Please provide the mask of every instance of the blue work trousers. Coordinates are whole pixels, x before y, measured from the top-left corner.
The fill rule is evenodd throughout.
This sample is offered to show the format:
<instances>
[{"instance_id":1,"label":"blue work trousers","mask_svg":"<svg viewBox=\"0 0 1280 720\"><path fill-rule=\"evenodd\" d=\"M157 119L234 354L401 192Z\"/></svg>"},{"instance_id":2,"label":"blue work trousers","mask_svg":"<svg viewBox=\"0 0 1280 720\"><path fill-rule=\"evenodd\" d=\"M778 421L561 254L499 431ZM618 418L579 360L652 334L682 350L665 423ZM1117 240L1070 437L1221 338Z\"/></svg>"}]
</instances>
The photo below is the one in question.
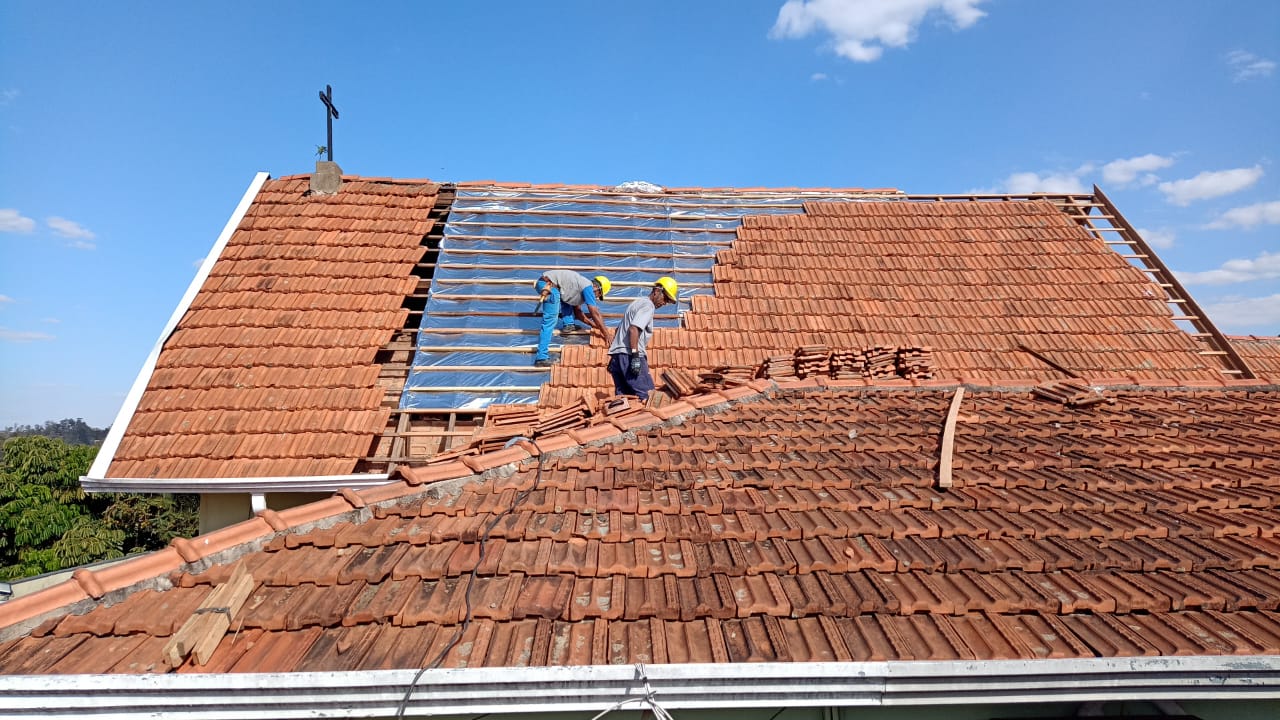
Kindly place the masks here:
<instances>
[{"instance_id":1,"label":"blue work trousers","mask_svg":"<svg viewBox=\"0 0 1280 720\"><path fill-rule=\"evenodd\" d=\"M613 380L616 395L634 395L642 401L647 401L649 395L655 388L654 382L651 376L646 356L640 355L640 371L634 376L629 374L630 356L624 353L610 354L608 370Z\"/></svg>"},{"instance_id":2,"label":"blue work trousers","mask_svg":"<svg viewBox=\"0 0 1280 720\"><path fill-rule=\"evenodd\" d=\"M551 286L549 295L541 304L541 323L535 360L542 360L549 359L549 347L550 341L557 324L562 322L565 327L574 326L574 306L561 302L561 295L559 287Z\"/></svg>"}]
</instances>

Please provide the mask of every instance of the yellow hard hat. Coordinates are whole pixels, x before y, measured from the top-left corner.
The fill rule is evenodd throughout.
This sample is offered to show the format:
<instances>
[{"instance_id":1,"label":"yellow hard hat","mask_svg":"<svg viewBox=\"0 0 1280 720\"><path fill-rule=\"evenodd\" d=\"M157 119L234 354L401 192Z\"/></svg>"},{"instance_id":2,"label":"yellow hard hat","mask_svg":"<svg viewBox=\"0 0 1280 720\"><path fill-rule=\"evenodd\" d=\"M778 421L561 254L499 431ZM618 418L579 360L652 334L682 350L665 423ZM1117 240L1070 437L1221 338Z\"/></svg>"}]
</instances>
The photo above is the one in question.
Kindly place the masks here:
<instances>
[{"instance_id":1,"label":"yellow hard hat","mask_svg":"<svg viewBox=\"0 0 1280 720\"><path fill-rule=\"evenodd\" d=\"M676 281L672 278L668 276L662 276L655 283L655 287L661 287L668 298L673 302L678 299L678 287Z\"/></svg>"},{"instance_id":2,"label":"yellow hard hat","mask_svg":"<svg viewBox=\"0 0 1280 720\"><path fill-rule=\"evenodd\" d=\"M593 278L593 281L599 285L600 289L600 297L603 298L608 294L611 288L611 282L605 275L598 275Z\"/></svg>"}]
</instances>

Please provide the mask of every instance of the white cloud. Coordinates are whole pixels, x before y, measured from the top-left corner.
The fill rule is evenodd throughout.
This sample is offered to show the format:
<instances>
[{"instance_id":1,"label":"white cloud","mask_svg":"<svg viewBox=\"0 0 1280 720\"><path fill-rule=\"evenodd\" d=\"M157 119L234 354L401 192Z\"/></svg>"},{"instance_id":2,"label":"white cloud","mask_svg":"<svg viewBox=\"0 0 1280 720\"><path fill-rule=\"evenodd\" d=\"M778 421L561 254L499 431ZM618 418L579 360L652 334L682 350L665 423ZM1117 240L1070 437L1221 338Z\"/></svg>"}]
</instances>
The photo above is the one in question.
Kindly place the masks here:
<instances>
[{"instance_id":1,"label":"white cloud","mask_svg":"<svg viewBox=\"0 0 1280 720\"><path fill-rule=\"evenodd\" d=\"M1081 176L1090 171L1092 166L1087 165L1072 171L1061 171L1042 174L1031 172L1019 172L1011 174L1001 183L999 192L1018 195L1041 192L1056 193L1086 193L1090 192L1081 180Z\"/></svg>"},{"instance_id":2,"label":"white cloud","mask_svg":"<svg viewBox=\"0 0 1280 720\"><path fill-rule=\"evenodd\" d=\"M1280 324L1280 293L1268 296L1252 298L1234 297L1225 298L1221 301L1206 305L1204 309L1217 325L1228 330L1245 330L1262 326Z\"/></svg>"},{"instance_id":3,"label":"white cloud","mask_svg":"<svg viewBox=\"0 0 1280 720\"><path fill-rule=\"evenodd\" d=\"M1106 183L1123 186L1140 179L1140 184L1147 185L1154 183L1157 179L1151 172L1170 166L1174 163L1174 158L1152 154L1147 154L1131 158L1114 160L1102 166L1102 178Z\"/></svg>"},{"instance_id":4,"label":"white cloud","mask_svg":"<svg viewBox=\"0 0 1280 720\"><path fill-rule=\"evenodd\" d=\"M1157 187L1165 194L1168 201L1176 205L1185 206L1196 200L1206 199L1230 194L1246 188L1257 182L1264 174L1262 167L1258 165L1251 168L1240 168L1228 170L1202 172L1192 178L1162 183Z\"/></svg>"},{"instance_id":5,"label":"white cloud","mask_svg":"<svg viewBox=\"0 0 1280 720\"><path fill-rule=\"evenodd\" d=\"M0 294L0 303L9 303L14 302L13 298L9 297L10 296Z\"/></svg>"},{"instance_id":6,"label":"white cloud","mask_svg":"<svg viewBox=\"0 0 1280 720\"><path fill-rule=\"evenodd\" d=\"M67 244L68 247L81 250L92 250L96 249L96 244L91 242L80 240L75 240Z\"/></svg>"},{"instance_id":7,"label":"white cloud","mask_svg":"<svg viewBox=\"0 0 1280 720\"><path fill-rule=\"evenodd\" d=\"M823 81L828 79L828 76L824 73L813 73L809 79L813 82L818 82Z\"/></svg>"},{"instance_id":8,"label":"white cloud","mask_svg":"<svg viewBox=\"0 0 1280 720\"><path fill-rule=\"evenodd\" d=\"M12 103L20 94L19 90L11 88L0 90L0 106L6 106Z\"/></svg>"},{"instance_id":9,"label":"white cloud","mask_svg":"<svg viewBox=\"0 0 1280 720\"><path fill-rule=\"evenodd\" d=\"M35 229L35 220L21 215L17 209L0 208L0 232L28 233Z\"/></svg>"},{"instance_id":10,"label":"white cloud","mask_svg":"<svg viewBox=\"0 0 1280 720\"><path fill-rule=\"evenodd\" d=\"M51 317L41 318L41 322L48 324L60 324L61 320L57 318Z\"/></svg>"},{"instance_id":11,"label":"white cloud","mask_svg":"<svg viewBox=\"0 0 1280 720\"><path fill-rule=\"evenodd\" d=\"M1135 228L1140 236L1152 247L1158 249L1167 249L1173 247L1175 243L1176 236L1173 231L1166 229L1155 229Z\"/></svg>"},{"instance_id":12,"label":"white cloud","mask_svg":"<svg viewBox=\"0 0 1280 720\"><path fill-rule=\"evenodd\" d=\"M1177 277L1186 285L1220 285L1280 278L1280 253L1270 253L1263 251L1256 259L1230 259L1215 270L1197 272L1176 272Z\"/></svg>"},{"instance_id":13,"label":"white cloud","mask_svg":"<svg viewBox=\"0 0 1280 720\"><path fill-rule=\"evenodd\" d=\"M90 240L96 237L94 233L78 223L59 217L48 217L46 221L55 234L65 238L85 240Z\"/></svg>"},{"instance_id":14,"label":"white cloud","mask_svg":"<svg viewBox=\"0 0 1280 720\"><path fill-rule=\"evenodd\" d=\"M1218 218L1205 226L1210 229L1222 229L1235 227L1250 228L1265 224L1280 224L1280 200L1234 208L1222 213Z\"/></svg>"},{"instance_id":15,"label":"white cloud","mask_svg":"<svg viewBox=\"0 0 1280 720\"><path fill-rule=\"evenodd\" d=\"M1226 61L1233 74L1233 81L1238 83L1252 79L1270 76L1276 68L1277 63L1273 61L1242 50L1236 50L1227 54Z\"/></svg>"},{"instance_id":16,"label":"white cloud","mask_svg":"<svg viewBox=\"0 0 1280 720\"><path fill-rule=\"evenodd\" d=\"M986 14L976 7L986 0L788 0L780 9L774 25L769 34L773 38L801 38L816 32L830 33L835 52L840 56L856 62L872 62L880 58L885 48L903 48L915 39L917 26L931 13L939 12L947 16L957 29L969 28Z\"/></svg>"},{"instance_id":17,"label":"white cloud","mask_svg":"<svg viewBox=\"0 0 1280 720\"><path fill-rule=\"evenodd\" d=\"M42 332L32 331L23 331L13 330L4 327L0 327L0 341L19 343L25 343L35 341L44 341L55 340L54 336Z\"/></svg>"}]
</instances>

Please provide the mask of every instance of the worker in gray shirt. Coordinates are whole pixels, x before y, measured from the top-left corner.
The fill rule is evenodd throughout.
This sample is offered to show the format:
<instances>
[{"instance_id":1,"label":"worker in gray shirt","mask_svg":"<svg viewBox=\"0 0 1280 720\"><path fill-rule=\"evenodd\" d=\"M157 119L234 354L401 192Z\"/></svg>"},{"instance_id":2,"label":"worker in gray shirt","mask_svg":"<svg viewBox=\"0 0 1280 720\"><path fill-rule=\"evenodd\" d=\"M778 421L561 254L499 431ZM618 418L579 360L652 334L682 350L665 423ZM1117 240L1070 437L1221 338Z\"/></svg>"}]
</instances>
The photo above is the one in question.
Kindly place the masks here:
<instances>
[{"instance_id":1,"label":"worker in gray shirt","mask_svg":"<svg viewBox=\"0 0 1280 720\"><path fill-rule=\"evenodd\" d=\"M611 288L611 281L602 274L590 279L570 270L556 269L544 272L534 286L540 297L538 308L541 319L534 367L550 367L552 363L549 356L550 341L557 324L562 324L561 335L565 337L572 335L589 334L590 330L574 322L575 318L594 327L605 341L609 340L599 304Z\"/></svg>"},{"instance_id":2,"label":"worker in gray shirt","mask_svg":"<svg viewBox=\"0 0 1280 720\"><path fill-rule=\"evenodd\" d=\"M608 370L613 380L616 395L633 395L645 402L655 387L647 361L647 344L653 333L653 317L656 309L677 301L678 289L676 280L665 276L658 279L647 295L630 303L618 325L608 351L610 356Z\"/></svg>"}]
</instances>

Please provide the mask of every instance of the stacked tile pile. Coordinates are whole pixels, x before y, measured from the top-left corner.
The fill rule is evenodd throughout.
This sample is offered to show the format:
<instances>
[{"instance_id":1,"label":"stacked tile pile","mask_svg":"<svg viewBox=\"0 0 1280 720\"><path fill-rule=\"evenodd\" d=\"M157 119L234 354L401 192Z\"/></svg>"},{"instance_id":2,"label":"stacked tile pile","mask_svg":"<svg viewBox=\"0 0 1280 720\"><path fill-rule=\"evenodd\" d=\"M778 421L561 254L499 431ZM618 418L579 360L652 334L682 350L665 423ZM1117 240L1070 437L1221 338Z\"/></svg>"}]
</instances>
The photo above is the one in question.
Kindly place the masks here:
<instances>
[{"instance_id":1,"label":"stacked tile pile","mask_svg":"<svg viewBox=\"0 0 1280 720\"><path fill-rule=\"evenodd\" d=\"M830 356L830 377L840 380L862 378L865 365L864 351L844 349L846 350L834 350Z\"/></svg>"},{"instance_id":2,"label":"stacked tile pile","mask_svg":"<svg viewBox=\"0 0 1280 720\"><path fill-rule=\"evenodd\" d=\"M559 432L587 427L593 414L592 409L585 399L580 398L577 402L562 408L543 414L533 428L534 437L538 437Z\"/></svg>"},{"instance_id":3,"label":"stacked tile pile","mask_svg":"<svg viewBox=\"0 0 1280 720\"><path fill-rule=\"evenodd\" d=\"M897 371L899 375L907 379L929 379L933 377L933 370L931 358L931 347L903 347L898 349L897 358Z\"/></svg>"},{"instance_id":4,"label":"stacked tile pile","mask_svg":"<svg viewBox=\"0 0 1280 720\"><path fill-rule=\"evenodd\" d=\"M493 405L487 409L484 426L472 436L468 449L474 449L480 453L500 449L512 438L530 435L533 427L538 421L538 411L536 406L525 404Z\"/></svg>"},{"instance_id":5,"label":"stacked tile pile","mask_svg":"<svg viewBox=\"0 0 1280 720\"><path fill-rule=\"evenodd\" d=\"M797 379L794 356L790 355L777 355L769 357L764 361L757 374L758 377L783 381Z\"/></svg>"},{"instance_id":6,"label":"stacked tile pile","mask_svg":"<svg viewBox=\"0 0 1280 720\"><path fill-rule=\"evenodd\" d=\"M1058 402L1069 407L1086 407L1105 402L1113 402L1112 399L1079 380L1062 380L1043 384L1032 389L1033 394L1039 397Z\"/></svg>"},{"instance_id":7,"label":"stacked tile pile","mask_svg":"<svg viewBox=\"0 0 1280 720\"><path fill-rule=\"evenodd\" d=\"M739 365L719 366L708 372L701 373L699 377L702 383L712 389L716 389L737 387L746 384L756 377L757 368L753 366Z\"/></svg>"},{"instance_id":8,"label":"stacked tile pile","mask_svg":"<svg viewBox=\"0 0 1280 720\"><path fill-rule=\"evenodd\" d=\"M863 351L864 364L862 370L863 377L874 379L890 378L897 376L897 348L890 346L875 346Z\"/></svg>"},{"instance_id":9,"label":"stacked tile pile","mask_svg":"<svg viewBox=\"0 0 1280 720\"><path fill-rule=\"evenodd\" d=\"M798 377L803 378L813 375L827 375L831 371L829 362L830 350L826 345L810 345L797 348L794 355L795 363L795 371Z\"/></svg>"},{"instance_id":10,"label":"stacked tile pile","mask_svg":"<svg viewBox=\"0 0 1280 720\"><path fill-rule=\"evenodd\" d=\"M697 378L690 373L680 369L666 369L661 374L671 395L676 398L697 394L705 389Z\"/></svg>"}]
</instances>

